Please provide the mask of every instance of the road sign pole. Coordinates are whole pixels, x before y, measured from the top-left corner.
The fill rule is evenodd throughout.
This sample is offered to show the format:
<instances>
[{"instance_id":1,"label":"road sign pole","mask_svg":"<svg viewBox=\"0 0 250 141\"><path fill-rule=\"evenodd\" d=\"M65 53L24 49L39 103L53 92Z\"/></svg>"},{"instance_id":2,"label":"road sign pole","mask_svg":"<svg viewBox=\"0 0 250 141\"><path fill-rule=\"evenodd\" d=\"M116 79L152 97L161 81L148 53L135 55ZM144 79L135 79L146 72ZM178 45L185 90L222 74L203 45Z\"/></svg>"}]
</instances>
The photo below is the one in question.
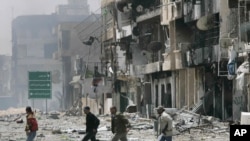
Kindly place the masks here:
<instances>
[{"instance_id":1,"label":"road sign pole","mask_svg":"<svg viewBox=\"0 0 250 141\"><path fill-rule=\"evenodd\" d=\"M32 101L32 106L34 110L34 98Z\"/></svg>"},{"instance_id":2,"label":"road sign pole","mask_svg":"<svg viewBox=\"0 0 250 141\"><path fill-rule=\"evenodd\" d=\"M47 106L47 97L46 100L46 120L47 118L47 113L48 115Z\"/></svg>"}]
</instances>

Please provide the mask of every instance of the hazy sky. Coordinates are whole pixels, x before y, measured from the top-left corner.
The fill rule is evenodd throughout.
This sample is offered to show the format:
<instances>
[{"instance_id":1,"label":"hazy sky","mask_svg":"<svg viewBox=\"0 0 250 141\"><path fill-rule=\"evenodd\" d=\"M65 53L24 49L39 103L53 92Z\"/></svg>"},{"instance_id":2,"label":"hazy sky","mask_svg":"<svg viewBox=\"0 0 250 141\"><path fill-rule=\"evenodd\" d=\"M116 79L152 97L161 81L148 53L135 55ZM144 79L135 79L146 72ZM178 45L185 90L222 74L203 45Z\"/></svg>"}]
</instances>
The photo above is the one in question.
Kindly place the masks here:
<instances>
[{"instance_id":1,"label":"hazy sky","mask_svg":"<svg viewBox=\"0 0 250 141\"><path fill-rule=\"evenodd\" d=\"M68 0L1 0L0 11L0 30L1 34L0 35L0 54L12 55L11 54L11 23L12 19L16 17L21 15L42 14L50 14L54 12L55 12L55 7L59 4L66 4ZM100 1L102 0L88 0L88 2L90 6L90 10L92 11L96 11L100 6Z\"/></svg>"}]
</instances>

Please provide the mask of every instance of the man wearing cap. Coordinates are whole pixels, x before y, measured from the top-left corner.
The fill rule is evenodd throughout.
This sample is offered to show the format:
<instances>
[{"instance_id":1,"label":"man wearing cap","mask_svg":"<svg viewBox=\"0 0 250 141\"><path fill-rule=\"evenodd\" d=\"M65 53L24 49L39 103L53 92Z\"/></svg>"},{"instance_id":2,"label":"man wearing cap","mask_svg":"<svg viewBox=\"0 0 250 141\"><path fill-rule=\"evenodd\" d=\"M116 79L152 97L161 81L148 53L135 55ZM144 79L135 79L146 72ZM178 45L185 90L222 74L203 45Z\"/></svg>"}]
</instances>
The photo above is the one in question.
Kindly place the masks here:
<instances>
[{"instance_id":1,"label":"man wearing cap","mask_svg":"<svg viewBox=\"0 0 250 141\"><path fill-rule=\"evenodd\" d=\"M172 141L172 117L171 119L170 115L163 111L165 111L165 110L163 106L158 106L160 107L156 108L158 115L159 115L158 120L159 124L158 125L158 133L162 133L161 134L158 138L158 141Z\"/></svg>"},{"instance_id":2,"label":"man wearing cap","mask_svg":"<svg viewBox=\"0 0 250 141\"><path fill-rule=\"evenodd\" d=\"M84 112L86 115L86 134L82 140L83 141L89 141L87 140L91 139L91 141L96 141L96 137L97 129L100 123L100 121L95 115L90 112L90 107L86 106L85 108L84 106Z\"/></svg>"}]
</instances>

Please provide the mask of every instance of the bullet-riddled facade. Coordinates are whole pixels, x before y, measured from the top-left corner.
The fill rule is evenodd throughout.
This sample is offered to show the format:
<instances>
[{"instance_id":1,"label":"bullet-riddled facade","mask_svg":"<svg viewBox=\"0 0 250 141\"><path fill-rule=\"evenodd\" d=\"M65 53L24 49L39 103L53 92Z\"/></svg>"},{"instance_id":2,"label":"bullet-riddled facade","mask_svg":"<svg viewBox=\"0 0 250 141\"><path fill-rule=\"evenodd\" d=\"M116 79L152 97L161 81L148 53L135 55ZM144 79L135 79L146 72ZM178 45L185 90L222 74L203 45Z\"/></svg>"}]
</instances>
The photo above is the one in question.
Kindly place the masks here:
<instances>
[{"instance_id":1,"label":"bullet-riddled facade","mask_svg":"<svg viewBox=\"0 0 250 141\"><path fill-rule=\"evenodd\" d=\"M242 83L239 79L243 80L243 76L239 77L239 73L244 74L246 80L247 70L239 72L238 66L245 61L247 54L248 33L247 30L248 13L243 11L248 11L249 2L247 0L237 2L228 0L224 1L218 0L158 0L154 1L130 0L121 0L117 1L102 1L102 9L103 21L107 20L107 14L113 17L112 23L115 27L105 26L105 35L113 34L111 40L107 39L103 40L103 45L106 50L104 53L107 68L111 67L115 72L106 74L111 76L114 92L115 99L113 100L114 104L120 107L125 104L133 104L137 105L137 110L145 115L150 115L154 108L160 105L165 107L180 108L186 107L189 110L195 112L213 116L223 119L239 119L240 111L247 111L247 102L246 98L247 94L246 88L247 82ZM237 3L238 6L232 6L233 2ZM124 97L127 103L122 103Z\"/></svg>"}]
</instances>

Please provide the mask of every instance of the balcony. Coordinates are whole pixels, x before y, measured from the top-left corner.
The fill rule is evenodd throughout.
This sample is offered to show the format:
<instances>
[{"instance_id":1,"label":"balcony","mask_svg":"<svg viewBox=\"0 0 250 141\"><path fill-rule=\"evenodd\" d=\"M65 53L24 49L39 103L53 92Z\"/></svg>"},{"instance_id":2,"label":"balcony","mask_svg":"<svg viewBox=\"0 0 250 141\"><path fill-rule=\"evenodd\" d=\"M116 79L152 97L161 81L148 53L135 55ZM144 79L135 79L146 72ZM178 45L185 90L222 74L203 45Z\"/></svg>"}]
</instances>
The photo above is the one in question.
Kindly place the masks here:
<instances>
[{"instance_id":1,"label":"balcony","mask_svg":"<svg viewBox=\"0 0 250 141\"><path fill-rule=\"evenodd\" d=\"M134 0L136 1L132 1L131 5L131 9L132 8L134 12L134 16L136 16L136 18L134 17L132 17L136 19L136 22L141 22L147 20L148 20L157 16L160 16L161 11L160 4L161 4L160 0L153 0L155 1L149 0Z\"/></svg>"},{"instance_id":2,"label":"balcony","mask_svg":"<svg viewBox=\"0 0 250 141\"><path fill-rule=\"evenodd\" d=\"M140 22L151 19L155 17L160 16L161 12L161 9L159 8L156 9L152 11L146 12L145 13L141 15L136 18L136 22Z\"/></svg>"},{"instance_id":3,"label":"balcony","mask_svg":"<svg viewBox=\"0 0 250 141\"><path fill-rule=\"evenodd\" d=\"M150 63L148 64L135 66L136 75L137 74L149 74L161 71L161 65L162 65L161 61L157 61L159 62Z\"/></svg>"},{"instance_id":4,"label":"balcony","mask_svg":"<svg viewBox=\"0 0 250 141\"><path fill-rule=\"evenodd\" d=\"M211 47L206 47L200 48L190 51L190 50L186 52L186 60L187 66L191 66L200 65L213 62L217 62L218 61L219 53L219 45L215 45ZM226 55L224 54L220 54L224 56Z\"/></svg>"}]
</instances>

